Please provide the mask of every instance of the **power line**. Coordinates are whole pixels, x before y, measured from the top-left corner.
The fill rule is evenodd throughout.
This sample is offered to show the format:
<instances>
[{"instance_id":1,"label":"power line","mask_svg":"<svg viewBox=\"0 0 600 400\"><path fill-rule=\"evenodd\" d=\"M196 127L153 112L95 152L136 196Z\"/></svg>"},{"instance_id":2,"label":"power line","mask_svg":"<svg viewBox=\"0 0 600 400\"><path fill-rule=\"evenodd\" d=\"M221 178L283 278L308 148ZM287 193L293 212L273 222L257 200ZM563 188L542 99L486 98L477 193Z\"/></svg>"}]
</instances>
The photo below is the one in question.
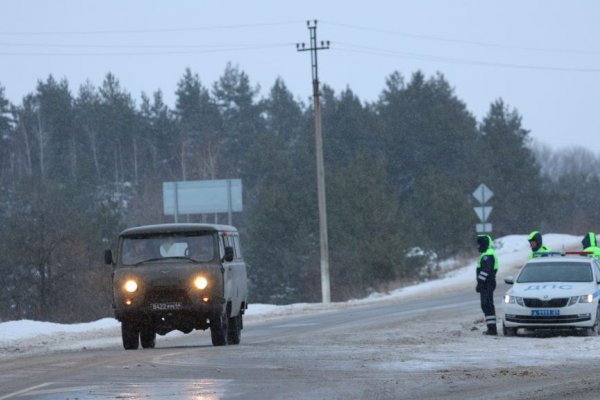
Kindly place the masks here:
<instances>
[{"instance_id":1,"label":"power line","mask_svg":"<svg viewBox=\"0 0 600 400\"><path fill-rule=\"evenodd\" d=\"M233 44L191 44L187 45L175 44L156 45L134 44L67 44L45 43L40 43L22 42L18 43L10 42L0 42L0 46L13 47L32 47L65 48L117 48L134 49L138 48L159 49L165 49L178 48L182 49L205 48L209 49L214 48L234 49L258 46L288 46L292 43L286 42L288 43L255 43Z\"/></svg>"},{"instance_id":2,"label":"power line","mask_svg":"<svg viewBox=\"0 0 600 400\"><path fill-rule=\"evenodd\" d=\"M58 35L97 35L120 34L136 34L159 33L167 33L190 32L213 30L223 30L242 29L277 26L297 24L304 21L293 20L287 21L249 24L225 25L200 26L198 27L180 28L166 28L148 29L112 30L68 31L0 31L0 36L35 36Z\"/></svg>"},{"instance_id":3,"label":"power line","mask_svg":"<svg viewBox=\"0 0 600 400\"><path fill-rule=\"evenodd\" d=\"M541 52L587 55L600 55L600 51L590 51L552 48L548 48L525 46L512 45L495 43L465 40L409 33L400 31L354 25L329 21L325 22L332 26L336 26L349 29L374 32L407 37L418 39L451 43L464 44L485 47L519 50Z\"/></svg>"},{"instance_id":4,"label":"power line","mask_svg":"<svg viewBox=\"0 0 600 400\"><path fill-rule=\"evenodd\" d=\"M214 48L191 50L176 50L154 51L126 52L53 52L7 52L0 51L0 56L32 56L55 57L81 57L112 56L145 56L168 55L204 54L213 53L223 53L232 52L249 51L278 48L288 47L293 43L286 43L284 44L260 44L244 46L232 47Z\"/></svg>"},{"instance_id":5,"label":"power line","mask_svg":"<svg viewBox=\"0 0 600 400\"><path fill-rule=\"evenodd\" d=\"M539 70L565 72L576 72L595 73L600 72L600 68L572 68L538 65L532 65L508 63L501 63L467 59L456 58L414 53L373 47L350 44L336 41L334 50L365 54L393 57L397 58L412 59L424 61L469 65L515 69Z\"/></svg>"}]
</instances>

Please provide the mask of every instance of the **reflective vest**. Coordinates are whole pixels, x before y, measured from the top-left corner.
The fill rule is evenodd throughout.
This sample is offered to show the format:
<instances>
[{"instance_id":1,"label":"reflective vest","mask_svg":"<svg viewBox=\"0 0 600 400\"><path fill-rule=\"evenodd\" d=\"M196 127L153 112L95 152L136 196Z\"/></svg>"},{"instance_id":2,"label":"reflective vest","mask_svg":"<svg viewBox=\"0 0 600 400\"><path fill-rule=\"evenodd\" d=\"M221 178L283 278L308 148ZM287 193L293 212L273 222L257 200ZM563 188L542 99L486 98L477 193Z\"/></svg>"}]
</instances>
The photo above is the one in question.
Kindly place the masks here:
<instances>
[{"instance_id":1,"label":"reflective vest","mask_svg":"<svg viewBox=\"0 0 600 400\"><path fill-rule=\"evenodd\" d=\"M490 246L485 252L481 253L477 264L477 269L481 268L481 262L484 256L489 256L493 257L494 261L494 271L497 272L498 270L498 259L494 251Z\"/></svg>"},{"instance_id":2,"label":"reflective vest","mask_svg":"<svg viewBox=\"0 0 600 400\"><path fill-rule=\"evenodd\" d=\"M589 252L593 253L588 256L598 259L600 259L600 248L596 246L591 246L587 248L582 251Z\"/></svg>"},{"instance_id":3,"label":"reflective vest","mask_svg":"<svg viewBox=\"0 0 600 400\"><path fill-rule=\"evenodd\" d=\"M547 247L543 245L535 252L536 253L542 253L551 252L552 250ZM530 259L535 257L539 257L543 256L540 254L536 254L535 255L533 251L529 256L528 258Z\"/></svg>"}]
</instances>

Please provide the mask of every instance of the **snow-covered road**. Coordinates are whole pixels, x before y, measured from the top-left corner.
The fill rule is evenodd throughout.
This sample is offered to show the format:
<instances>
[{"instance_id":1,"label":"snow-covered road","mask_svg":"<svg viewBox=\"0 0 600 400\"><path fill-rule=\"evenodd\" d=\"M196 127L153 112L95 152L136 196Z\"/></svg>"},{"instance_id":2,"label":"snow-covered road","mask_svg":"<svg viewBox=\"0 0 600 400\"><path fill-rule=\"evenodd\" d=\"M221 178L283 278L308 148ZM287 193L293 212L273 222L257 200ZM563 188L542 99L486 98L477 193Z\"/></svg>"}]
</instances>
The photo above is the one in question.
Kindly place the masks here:
<instances>
[{"instance_id":1,"label":"snow-covered road","mask_svg":"<svg viewBox=\"0 0 600 400\"><path fill-rule=\"evenodd\" d=\"M567 392L575 398L595 398L596 379L589 377L600 372L593 366L600 357L600 337L559 336L537 337L488 337L480 334L484 328L477 295L474 291L474 260L466 266L450 271L445 278L350 302L330 304L298 304L286 306L251 305L247 316L241 345L217 351L211 347L208 334L171 334L157 339L157 349L148 351L122 352L119 324L110 318L87 324L64 325L25 321L0 323L0 360L12 360L26 376L32 362L47 363L50 370L56 365L87 363L86 354L94 360L105 357L107 366L119 365L129 358L141 368L152 366L143 377L151 376L164 368L185 368L172 373L182 378L181 387L194 387L194 379L184 380L190 366L211 378L210 383L221 385L217 396L208 398L235 398L236 394L244 393L247 398L262 398L284 394L289 398L415 398L438 398L443 395L447 399L472 398L560 398ZM501 270L499 278L513 274L527 258L528 248L525 236L509 236L497 241ZM553 250L579 249L580 237L561 235L545 235L545 241ZM61 375L61 382L47 382L39 375L31 385L47 384L84 386L88 398L101 389L80 385L85 377L70 383ZM156 383L140 378L140 384L156 396ZM126 391L129 384L117 380L113 385L117 394ZM31 390L29 398L49 398L42 389ZM187 392L177 392L186 398L194 398ZM256 381L263 381L263 386L250 386ZM207 345L198 347L199 336ZM0 377L0 400L4 393ZM73 361L62 362L61 354ZM109 373L100 368L93 373ZM12 391L22 386L14 385Z\"/></svg>"},{"instance_id":2,"label":"snow-covered road","mask_svg":"<svg viewBox=\"0 0 600 400\"><path fill-rule=\"evenodd\" d=\"M101 348L121 345L120 324L114 318L105 318L95 322L76 324L59 324L25 320L0 323L0 360L30 354L58 351ZM425 298L432 294L450 293L463 290L468 291L473 288L475 260L471 260L466 266L456 268L457 261L449 260L441 264L452 269L444 278L403 288L389 293L377 293L365 299L327 305L317 304L295 304L284 306L257 304L251 304L245 319L246 326L251 327L253 323L274 318L282 318L288 315L296 315L327 312L377 302L393 302L404 299ZM558 337L542 342L535 339L523 338L517 341L512 341L508 349L500 345L495 354L499 363L509 365L520 363L526 365L553 362L561 362L574 354L583 358L600 357L600 346L596 349L588 344L595 339L565 338ZM510 235L495 241L500 264L499 281L505 276L514 274L526 259L530 250L525 235ZM480 349L489 346L491 340L474 335L467 343L453 342L444 347L449 356L445 362L453 364L472 364ZM438 329L465 333L464 328L471 329L473 321L479 319L479 308L475 307L471 316L455 321L447 321L448 326L440 326L440 321L432 323L421 321L413 329L424 334L433 333ZM565 250L578 248L581 238L577 236L553 234L543 236L546 244L554 250ZM442 359L437 348L435 354L429 356L425 352L418 368L428 368L430 358L437 360L436 367ZM541 357L529 357L529 352L536 354L541 342L541 347L554 350ZM175 332L163 337L158 337L158 342L181 337L180 333ZM497 303L497 308L501 309L501 305ZM499 290L497 296L502 294Z\"/></svg>"}]
</instances>

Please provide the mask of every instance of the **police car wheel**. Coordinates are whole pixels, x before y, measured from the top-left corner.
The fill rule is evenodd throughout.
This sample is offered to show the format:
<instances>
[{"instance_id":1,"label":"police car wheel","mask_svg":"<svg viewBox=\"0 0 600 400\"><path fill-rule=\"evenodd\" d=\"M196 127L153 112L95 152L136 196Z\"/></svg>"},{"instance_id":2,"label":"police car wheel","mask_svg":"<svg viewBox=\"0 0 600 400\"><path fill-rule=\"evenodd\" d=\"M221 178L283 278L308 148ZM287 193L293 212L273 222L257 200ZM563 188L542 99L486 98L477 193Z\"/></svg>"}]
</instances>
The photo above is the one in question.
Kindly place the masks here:
<instances>
[{"instance_id":1,"label":"police car wheel","mask_svg":"<svg viewBox=\"0 0 600 400\"><path fill-rule=\"evenodd\" d=\"M587 336L596 336L600 334L600 305L597 309L596 318L596 320L594 324L591 328L586 329L586 332L585 332Z\"/></svg>"},{"instance_id":2,"label":"police car wheel","mask_svg":"<svg viewBox=\"0 0 600 400\"><path fill-rule=\"evenodd\" d=\"M517 330L517 328L514 328L506 327L503 322L503 335L506 336L516 336Z\"/></svg>"}]
</instances>

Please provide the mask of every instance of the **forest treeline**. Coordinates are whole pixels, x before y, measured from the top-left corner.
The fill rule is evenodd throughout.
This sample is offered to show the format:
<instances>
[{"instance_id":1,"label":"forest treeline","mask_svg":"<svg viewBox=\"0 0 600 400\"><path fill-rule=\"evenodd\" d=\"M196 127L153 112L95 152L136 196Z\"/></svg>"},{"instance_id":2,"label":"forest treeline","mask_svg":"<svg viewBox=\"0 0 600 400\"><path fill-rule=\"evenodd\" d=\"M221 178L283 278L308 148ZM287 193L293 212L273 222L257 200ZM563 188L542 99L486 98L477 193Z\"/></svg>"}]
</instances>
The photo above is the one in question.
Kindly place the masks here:
<instances>
[{"instance_id":1,"label":"forest treeline","mask_svg":"<svg viewBox=\"0 0 600 400\"><path fill-rule=\"evenodd\" d=\"M109 73L98 88L88 83L73 91L67 81L48 77L18 104L9 103L0 84L0 320L27 318L63 322L83 321L111 315L111 269L103 264L102 250L114 246L118 233L125 227L173 221L163 215L162 181L242 178L244 211L233 215L233 224L240 228L251 281L251 302L281 303L320 301L319 236L312 108L296 98L279 78L264 96L239 67L228 65L220 78L208 87L194 71L186 70L178 82L174 106L165 104L161 90L137 100ZM428 77L417 71L408 79L396 72L389 75L377 101L365 103L349 88L337 93L326 85L322 87L322 115L327 193L332 299L336 301L364 295L398 283L430 278L435 272L435 262L474 249L475 202L471 194L482 181L494 191L492 220L495 236L539 230L580 234L599 226L596 205L600 190L597 157L581 147L555 153L542 145L533 146L519 114L500 99L492 101L486 116L479 122L441 74ZM227 223L225 215L192 215L186 221Z\"/></svg>"}]
</instances>

